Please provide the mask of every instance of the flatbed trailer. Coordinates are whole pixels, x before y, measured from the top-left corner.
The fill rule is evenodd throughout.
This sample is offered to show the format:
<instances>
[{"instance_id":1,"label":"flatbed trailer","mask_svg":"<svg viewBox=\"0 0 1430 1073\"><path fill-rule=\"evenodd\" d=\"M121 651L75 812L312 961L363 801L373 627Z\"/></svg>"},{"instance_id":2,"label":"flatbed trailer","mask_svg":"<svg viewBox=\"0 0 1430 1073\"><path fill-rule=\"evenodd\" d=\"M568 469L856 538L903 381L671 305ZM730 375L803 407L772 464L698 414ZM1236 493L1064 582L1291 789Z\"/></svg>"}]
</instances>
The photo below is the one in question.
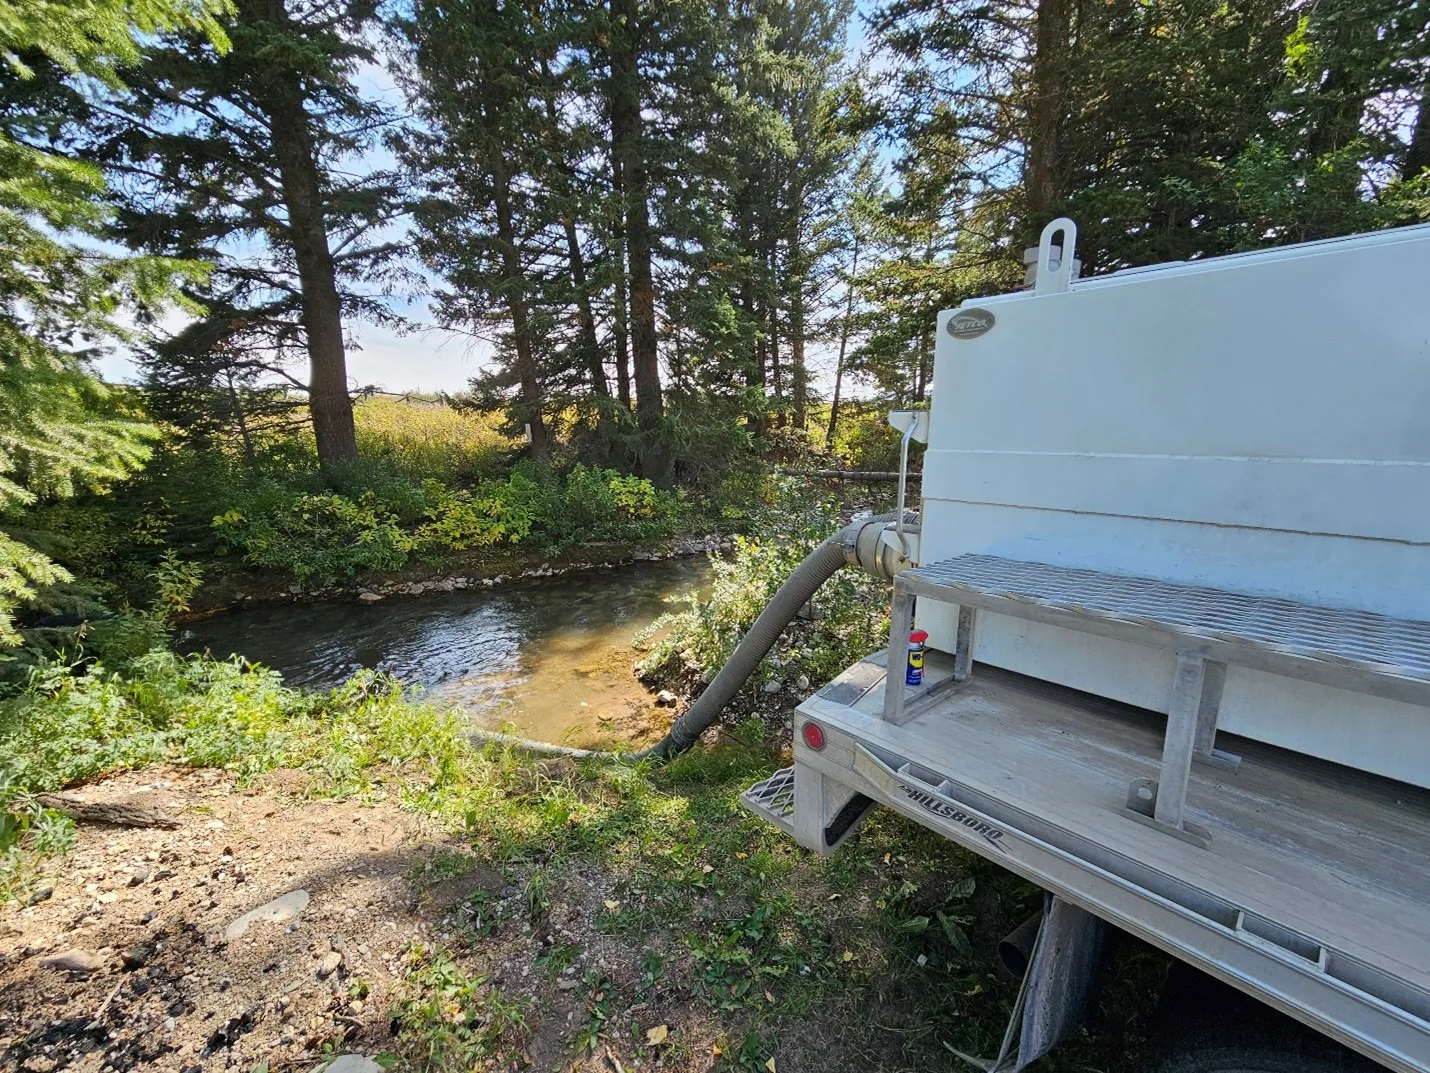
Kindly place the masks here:
<instances>
[{"instance_id":1,"label":"flatbed trailer","mask_svg":"<svg viewBox=\"0 0 1430 1073\"><path fill-rule=\"evenodd\" d=\"M1188 789L1189 813L1211 833L1205 848L1127 818L1128 784L1158 775L1163 749L1161 716L997 668L977 668L967 682L953 685L953 656L930 652L926 664L929 699L910 698L911 718L898 726L883 720L886 652L855 665L798 707L794 765L748 791L746 804L812 849L828 852L839 845L874 802L892 809L1395 1070L1424 1073L1430 1059L1430 793L1251 741L1223 735L1222 744L1243 758L1237 772L1195 765ZM820 727L821 748L810 748L804 723Z\"/></svg>"},{"instance_id":2,"label":"flatbed trailer","mask_svg":"<svg viewBox=\"0 0 1430 1073\"><path fill-rule=\"evenodd\" d=\"M745 793L745 805L820 853L834 852L874 806L889 807L1050 892L1008 1035L985 1069L1022 1069L1067 1035L1086 1009L1107 924L1134 935L1364 1057L1400 1073L1430 1073L1430 465L1430 226L1074 282L1072 222L1056 221L1042 235L1031 291L940 314L933 409L925 422L904 415L897 427L929 430L920 532L896 537L915 565L895 576L889 642L798 705L793 764ZM928 637L921 683L905 681L912 626ZM1301 1068L1271 1064L1196 1065L1198 1072Z\"/></svg>"}]
</instances>

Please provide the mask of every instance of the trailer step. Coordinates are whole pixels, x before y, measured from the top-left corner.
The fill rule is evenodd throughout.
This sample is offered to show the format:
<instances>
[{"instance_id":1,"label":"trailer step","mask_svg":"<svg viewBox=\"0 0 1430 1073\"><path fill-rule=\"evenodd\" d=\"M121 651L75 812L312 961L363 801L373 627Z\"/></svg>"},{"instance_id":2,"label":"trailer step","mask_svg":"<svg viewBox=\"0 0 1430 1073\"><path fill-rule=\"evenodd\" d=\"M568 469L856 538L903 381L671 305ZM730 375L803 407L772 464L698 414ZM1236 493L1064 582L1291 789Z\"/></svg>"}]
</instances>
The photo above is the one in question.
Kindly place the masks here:
<instances>
[{"instance_id":1,"label":"trailer step","mask_svg":"<svg viewBox=\"0 0 1430 1073\"><path fill-rule=\"evenodd\" d=\"M753 813L780 828L787 834L794 836L795 768L791 766L779 770L770 777L754 785L740 796L741 803Z\"/></svg>"}]
</instances>

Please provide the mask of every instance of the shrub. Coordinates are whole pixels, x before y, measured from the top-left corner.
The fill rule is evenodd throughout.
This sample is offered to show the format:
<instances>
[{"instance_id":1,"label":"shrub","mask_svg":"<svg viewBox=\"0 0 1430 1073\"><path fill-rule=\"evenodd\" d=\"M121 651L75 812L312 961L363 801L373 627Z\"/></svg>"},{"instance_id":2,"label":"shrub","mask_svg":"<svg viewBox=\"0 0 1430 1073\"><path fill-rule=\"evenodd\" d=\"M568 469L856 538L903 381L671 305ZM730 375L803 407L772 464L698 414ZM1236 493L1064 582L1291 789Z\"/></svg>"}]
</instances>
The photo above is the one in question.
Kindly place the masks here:
<instances>
[{"instance_id":1,"label":"shrub","mask_svg":"<svg viewBox=\"0 0 1430 1073\"><path fill-rule=\"evenodd\" d=\"M357 502L337 494L299 495L269 515L249 516L235 509L217 516L212 523L227 545L242 552L248 563L291 571L300 581L315 576L325 581L363 569L390 570L402 568L413 545L412 539L397 525L397 517L380 504L372 493L364 493Z\"/></svg>"},{"instance_id":2,"label":"shrub","mask_svg":"<svg viewBox=\"0 0 1430 1073\"><path fill-rule=\"evenodd\" d=\"M757 529L759 538L737 538L735 552L729 560L712 557L713 581L708 601L691 598L686 609L664 615L637 639L647 649L642 668L649 671L678 659L708 675L721 668L747 630L798 564L841 524L832 502L811 503L800 500L789 485L784 485L775 504L762 513ZM822 587L811 603L808 619L796 620L764 661L758 679L807 677L813 682L828 680L868 653L883 646L887 636L888 585L858 570L842 570Z\"/></svg>"},{"instance_id":3,"label":"shrub","mask_svg":"<svg viewBox=\"0 0 1430 1073\"><path fill-rule=\"evenodd\" d=\"M276 672L236 659L221 661L202 656L181 657L160 647L132 662L123 672L98 664L78 668L54 664L35 669L25 689L0 703L0 750L9 786L28 792L51 790L107 772L163 760L203 766L222 766L247 777L280 765L319 773L334 790L360 785L359 773L375 764L414 764L444 768L463 747L456 715L406 698L395 679L364 671L325 694L287 689Z\"/></svg>"},{"instance_id":4,"label":"shrub","mask_svg":"<svg viewBox=\"0 0 1430 1073\"><path fill-rule=\"evenodd\" d=\"M899 462L901 434L887 423L890 406L886 404L868 407L851 403L841 407L834 446L834 451L849 469L897 471ZM916 441L910 445L910 462L915 466L925 447Z\"/></svg>"},{"instance_id":5,"label":"shrub","mask_svg":"<svg viewBox=\"0 0 1430 1073\"><path fill-rule=\"evenodd\" d=\"M518 543L530 534L533 518L529 502L518 496L503 495L502 482L486 482L478 494L446 488L435 480L427 483L430 504L427 515L430 520L416 531L415 538L418 548L435 551L446 549L461 550L505 542Z\"/></svg>"}]
</instances>

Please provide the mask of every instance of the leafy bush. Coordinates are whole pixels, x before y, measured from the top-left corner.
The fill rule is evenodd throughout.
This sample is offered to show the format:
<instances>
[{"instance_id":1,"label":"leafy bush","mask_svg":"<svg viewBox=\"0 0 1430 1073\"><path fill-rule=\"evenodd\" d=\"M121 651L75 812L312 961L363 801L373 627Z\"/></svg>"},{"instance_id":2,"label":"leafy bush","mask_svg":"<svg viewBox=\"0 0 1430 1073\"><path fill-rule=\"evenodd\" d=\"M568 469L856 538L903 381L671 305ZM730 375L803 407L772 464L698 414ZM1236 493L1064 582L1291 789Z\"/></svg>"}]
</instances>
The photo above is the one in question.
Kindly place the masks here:
<instances>
[{"instance_id":1,"label":"leafy bush","mask_svg":"<svg viewBox=\"0 0 1430 1073\"><path fill-rule=\"evenodd\" d=\"M450 549L459 550L507 542L518 543L530 534L534 517L528 500L523 497L502 494L508 485L504 482L486 482L477 494L446 488L435 481L427 482L429 494L428 523L417 530L416 537L419 547L432 550Z\"/></svg>"},{"instance_id":2,"label":"leafy bush","mask_svg":"<svg viewBox=\"0 0 1430 1073\"><path fill-rule=\"evenodd\" d=\"M213 524L227 545L242 551L246 561L256 565L289 570L301 581L313 576L328 580L360 570L392 570L402 568L413 545L411 537L398 526L396 516L385 509L371 493L365 493L357 502L337 494L300 495L268 515L250 517L235 509L215 517Z\"/></svg>"},{"instance_id":3,"label":"leafy bush","mask_svg":"<svg viewBox=\"0 0 1430 1073\"><path fill-rule=\"evenodd\" d=\"M888 424L889 406L881 405L866 409L855 404L847 404L841 407L833 451L849 469L893 471L898 469L901 438L901 434ZM911 466L922 455L923 445L916 442L911 444Z\"/></svg>"},{"instance_id":4,"label":"leafy bush","mask_svg":"<svg viewBox=\"0 0 1430 1073\"><path fill-rule=\"evenodd\" d=\"M5 771L0 770L0 904L24 894L38 877L38 867L45 859L69 853L73 846L73 822L64 814L42 807L33 795L19 788Z\"/></svg>"},{"instance_id":5,"label":"leafy bush","mask_svg":"<svg viewBox=\"0 0 1430 1073\"><path fill-rule=\"evenodd\" d=\"M675 532L688 511L683 495L658 489L645 479L577 464L566 476L548 468L522 462L507 479L482 481L474 491L452 488L432 478L417 486L397 480L378 491L370 487L353 498L337 493L307 493L261 504L256 511L234 508L212 519L224 550L239 551L250 564L289 570L301 581L313 577L328 581L363 570L401 569L412 552L435 553L501 544L532 544L545 553L558 551L586 541L654 539Z\"/></svg>"},{"instance_id":6,"label":"leafy bush","mask_svg":"<svg viewBox=\"0 0 1430 1073\"><path fill-rule=\"evenodd\" d=\"M35 670L23 691L0 702L0 751L9 785L31 792L54 789L107 772L163 760L205 766L222 766L247 777L280 765L317 772L333 789L357 786L360 772L376 764L447 764L460 745L460 727L454 714L406 699L396 680L365 671L325 694L287 689L276 672L236 659L221 662L204 656L180 657L164 649L153 649L121 672L96 663L86 668L53 664Z\"/></svg>"},{"instance_id":7,"label":"leafy bush","mask_svg":"<svg viewBox=\"0 0 1430 1073\"><path fill-rule=\"evenodd\" d=\"M723 666L746 631L799 563L841 524L832 502L803 503L786 484L775 504L764 512L757 527L758 538L737 538L735 552L728 561L712 556L713 584L707 601L691 598L686 609L661 616L637 641L648 649L641 663L648 672L677 659L709 676ZM809 606L809 618L796 620L768 656L757 673L759 680L809 678L813 683L828 680L865 655L885 645L888 621L888 585L858 570L844 570L824 584Z\"/></svg>"}]
</instances>

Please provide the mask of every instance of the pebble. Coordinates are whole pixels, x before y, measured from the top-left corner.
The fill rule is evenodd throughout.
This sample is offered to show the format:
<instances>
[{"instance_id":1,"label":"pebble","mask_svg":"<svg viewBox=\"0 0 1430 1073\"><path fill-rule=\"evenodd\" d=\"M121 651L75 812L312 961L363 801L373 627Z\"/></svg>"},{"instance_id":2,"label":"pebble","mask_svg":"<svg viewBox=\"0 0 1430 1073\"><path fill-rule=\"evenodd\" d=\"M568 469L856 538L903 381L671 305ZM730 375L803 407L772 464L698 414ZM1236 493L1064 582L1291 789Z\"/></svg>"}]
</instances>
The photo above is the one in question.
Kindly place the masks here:
<instances>
[{"instance_id":1,"label":"pebble","mask_svg":"<svg viewBox=\"0 0 1430 1073\"><path fill-rule=\"evenodd\" d=\"M779 692L783 687L783 683L778 679L772 679L764 684L763 689L765 693L772 694Z\"/></svg>"},{"instance_id":2,"label":"pebble","mask_svg":"<svg viewBox=\"0 0 1430 1073\"><path fill-rule=\"evenodd\" d=\"M678 699L675 693L667 689L663 689L656 695L655 702L658 706L669 707L675 706Z\"/></svg>"},{"instance_id":3,"label":"pebble","mask_svg":"<svg viewBox=\"0 0 1430 1073\"><path fill-rule=\"evenodd\" d=\"M358 601L361 603L374 603L384 599L383 595L379 593L369 591L358 594Z\"/></svg>"},{"instance_id":4,"label":"pebble","mask_svg":"<svg viewBox=\"0 0 1430 1073\"><path fill-rule=\"evenodd\" d=\"M324 979L336 972L343 962L343 955L336 951L331 951L322 957L317 971L318 979Z\"/></svg>"},{"instance_id":5,"label":"pebble","mask_svg":"<svg viewBox=\"0 0 1430 1073\"><path fill-rule=\"evenodd\" d=\"M382 1073L382 1067L371 1058L361 1054L351 1053L338 1056L325 1068L324 1073Z\"/></svg>"},{"instance_id":6,"label":"pebble","mask_svg":"<svg viewBox=\"0 0 1430 1073\"><path fill-rule=\"evenodd\" d=\"M287 921L301 913L309 904L310 899L309 892L303 889L299 889L287 893L246 913L232 921L225 929L224 936L229 942L242 937L253 923L262 921L275 922Z\"/></svg>"},{"instance_id":7,"label":"pebble","mask_svg":"<svg viewBox=\"0 0 1430 1073\"><path fill-rule=\"evenodd\" d=\"M52 897L54 890L53 886L43 886L34 891L27 900L27 905L32 906L42 903Z\"/></svg>"}]
</instances>

